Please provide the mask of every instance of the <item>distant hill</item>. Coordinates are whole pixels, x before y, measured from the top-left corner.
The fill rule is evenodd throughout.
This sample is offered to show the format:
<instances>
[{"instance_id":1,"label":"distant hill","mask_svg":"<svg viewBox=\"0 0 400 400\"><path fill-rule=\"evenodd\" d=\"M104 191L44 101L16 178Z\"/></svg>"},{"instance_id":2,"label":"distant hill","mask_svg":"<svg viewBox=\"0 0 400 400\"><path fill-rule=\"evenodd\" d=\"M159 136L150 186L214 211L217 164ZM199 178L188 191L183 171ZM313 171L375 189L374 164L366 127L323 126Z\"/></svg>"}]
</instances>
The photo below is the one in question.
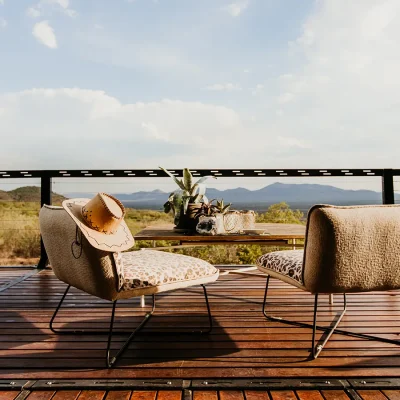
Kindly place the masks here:
<instances>
[{"instance_id":1,"label":"distant hill","mask_svg":"<svg viewBox=\"0 0 400 400\"><path fill-rule=\"evenodd\" d=\"M0 200L7 201L12 201L35 202L40 202L41 196L40 187L34 186L26 186L22 187L9 191L0 191ZM52 203L59 203L63 201L63 200L67 198L59 194L52 192Z\"/></svg>"},{"instance_id":2,"label":"distant hill","mask_svg":"<svg viewBox=\"0 0 400 400\"><path fill-rule=\"evenodd\" d=\"M267 208L267 206L284 201L294 208L307 209L312 205L317 203L341 205L362 204L382 204L382 193L369 190L351 190L341 189L333 186L314 184L293 184L275 183L258 190L250 190L243 188L239 188L224 190L220 190L213 188L208 188L206 194L209 199L217 198L219 199L223 198L225 202L231 202L234 208L250 208L258 210ZM142 191L129 194L113 194L129 207L156 209L160 209L167 198L169 193L158 190L148 192ZM73 193L73 196L70 193L65 195L69 197L93 197L93 193Z\"/></svg>"}]
</instances>

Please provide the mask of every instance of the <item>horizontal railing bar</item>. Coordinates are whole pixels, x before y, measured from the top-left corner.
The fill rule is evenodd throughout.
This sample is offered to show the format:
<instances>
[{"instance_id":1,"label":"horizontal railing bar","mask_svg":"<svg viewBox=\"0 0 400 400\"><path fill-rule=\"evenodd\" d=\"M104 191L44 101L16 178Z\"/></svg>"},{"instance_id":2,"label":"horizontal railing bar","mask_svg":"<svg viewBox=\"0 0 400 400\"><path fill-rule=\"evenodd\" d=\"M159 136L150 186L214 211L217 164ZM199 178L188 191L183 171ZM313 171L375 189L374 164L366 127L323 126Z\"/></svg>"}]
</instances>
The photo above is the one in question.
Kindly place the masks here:
<instances>
[{"instance_id":1,"label":"horizontal railing bar","mask_svg":"<svg viewBox=\"0 0 400 400\"><path fill-rule=\"evenodd\" d=\"M355 177L383 176L385 169L262 169L191 169L194 176L200 176L212 175L218 177L318 177L346 177L357 176ZM0 178L8 179L23 178L68 178L72 177L87 178L112 178L116 177L123 178L152 178L169 177L166 173L156 167L155 169L132 169L114 170L110 169L94 170L30 170L0 170ZM180 169L168 169L177 176L182 176L184 170ZM394 169L390 170L394 176L400 176L400 169Z\"/></svg>"}]
</instances>

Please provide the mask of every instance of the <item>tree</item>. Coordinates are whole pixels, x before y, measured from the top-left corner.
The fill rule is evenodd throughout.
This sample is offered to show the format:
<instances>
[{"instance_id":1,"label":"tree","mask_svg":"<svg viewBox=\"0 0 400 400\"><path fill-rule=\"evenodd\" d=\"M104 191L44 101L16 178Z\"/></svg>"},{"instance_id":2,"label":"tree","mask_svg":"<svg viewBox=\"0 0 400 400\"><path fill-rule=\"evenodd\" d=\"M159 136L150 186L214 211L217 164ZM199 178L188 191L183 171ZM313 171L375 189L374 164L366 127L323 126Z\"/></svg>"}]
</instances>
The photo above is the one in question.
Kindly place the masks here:
<instances>
[{"instance_id":1,"label":"tree","mask_svg":"<svg viewBox=\"0 0 400 400\"><path fill-rule=\"evenodd\" d=\"M267 223L285 223L304 224L304 214L299 210L292 210L286 202L283 202L271 205L265 213L257 215L256 222Z\"/></svg>"}]
</instances>

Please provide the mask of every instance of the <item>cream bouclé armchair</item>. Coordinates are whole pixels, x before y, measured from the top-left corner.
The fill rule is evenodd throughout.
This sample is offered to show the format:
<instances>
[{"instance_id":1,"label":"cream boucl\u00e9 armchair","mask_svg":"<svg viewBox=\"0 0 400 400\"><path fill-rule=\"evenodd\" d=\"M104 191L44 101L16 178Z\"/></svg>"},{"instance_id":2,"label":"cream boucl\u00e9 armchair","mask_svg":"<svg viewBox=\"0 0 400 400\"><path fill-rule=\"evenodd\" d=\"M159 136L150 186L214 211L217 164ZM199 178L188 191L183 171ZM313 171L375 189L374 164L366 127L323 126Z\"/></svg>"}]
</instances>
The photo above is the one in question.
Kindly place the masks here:
<instances>
[{"instance_id":1,"label":"cream boucl\u00e9 armchair","mask_svg":"<svg viewBox=\"0 0 400 400\"><path fill-rule=\"evenodd\" d=\"M316 358L334 332L368 339L400 344L398 341L336 329L346 310L346 293L393 290L400 289L400 205L342 206L317 205L309 209L304 250L291 250L266 253L257 260L257 267L267 275L263 307L263 314L269 319L299 326L313 328L311 357ZM268 287L270 277L276 278L315 295L313 325L305 324L267 315L266 311ZM316 325L318 302L318 294L342 293L344 298L344 309L332 328L320 327ZM315 334L317 329L327 333L323 343L315 346Z\"/></svg>"}]
</instances>

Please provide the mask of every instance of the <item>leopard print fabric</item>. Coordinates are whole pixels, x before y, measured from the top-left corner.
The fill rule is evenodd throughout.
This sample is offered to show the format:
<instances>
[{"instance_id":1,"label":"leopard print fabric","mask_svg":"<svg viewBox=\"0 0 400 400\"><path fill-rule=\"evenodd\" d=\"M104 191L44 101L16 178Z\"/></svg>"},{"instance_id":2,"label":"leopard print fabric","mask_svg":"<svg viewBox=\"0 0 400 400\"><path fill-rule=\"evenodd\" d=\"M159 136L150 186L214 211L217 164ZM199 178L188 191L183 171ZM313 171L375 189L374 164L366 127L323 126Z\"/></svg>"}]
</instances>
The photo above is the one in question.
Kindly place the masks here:
<instances>
[{"instance_id":1,"label":"leopard print fabric","mask_svg":"<svg viewBox=\"0 0 400 400\"><path fill-rule=\"evenodd\" d=\"M283 275L285 275L303 284L302 274L303 266L303 250L287 250L283 251L278 251L267 253L262 256L257 260L256 264L260 267L270 269Z\"/></svg>"},{"instance_id":2,"label":"leopard print fabric","mask_svg":"<svg viewBox=\"0 0 400 400\"><path fill-rule=\"evenodd\" d=\"M160 251L144 250L137 251L120 253L114 253L114 258L117 271L119 291L158 286L160 285L184 281L200 279L200 278L216 274L218 271L214 266L203 260L193 257Z\"/></svg>"}]
</instances>

